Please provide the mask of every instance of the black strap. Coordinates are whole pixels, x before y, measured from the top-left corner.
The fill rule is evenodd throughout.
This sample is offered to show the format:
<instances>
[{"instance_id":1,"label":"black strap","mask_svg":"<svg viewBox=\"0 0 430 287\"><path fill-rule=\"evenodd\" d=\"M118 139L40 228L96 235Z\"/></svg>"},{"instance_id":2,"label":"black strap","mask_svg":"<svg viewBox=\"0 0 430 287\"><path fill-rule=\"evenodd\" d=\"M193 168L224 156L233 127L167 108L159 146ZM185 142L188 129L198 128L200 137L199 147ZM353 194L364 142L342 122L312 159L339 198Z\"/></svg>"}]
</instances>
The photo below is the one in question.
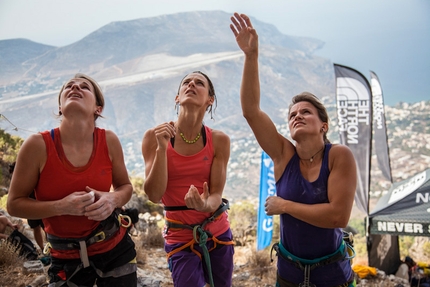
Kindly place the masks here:
<instances>
[{"instance_id":1,"label":"black strap","mask_svg":"<svg viewBox=\"0 0 430 287\"><path fill-rule=\"evenodd\" d=\"M50 133L51 135L52 140L55 141L55 136L54 129L51 129Z\"/></svg>"},{"instance_id":2,"label":"black strap","mask_svg":"<svg viewBox=\"0 0 430 287\"><path fill-rule=\"evenodd\" d=\"M164 206L164 210L167 211L175 211L190 210L194 210L194 208L189 208L186 206Z\"/></svg>"},{"instance_id":3,"label":"black strap","mask_svg":"<svg viewBox=\"0 0 430 287\"><path fill-rule=\"evenodd\" d=\"M165 206L163 207L165 211L175 211L192 210L196 210L193 208L189 208L186 206ZM227 199L223 198L222 197L222 202L219 208L218 208L216 212L220 209L225 205L227 205L227 210L229 207L229 203Z\"/></svg>"},{"instance_id":4,"label":"black strap","mask_svg":"<svg viewBox=\"0 0 430 287\"><path fill-rule=\"evenodd\" d=\"M52 248L59 250L68 250L79 249L80 245L79 244L80 241L85 241L87 247L97 242L104 241L109 239L116 234L120 227L120 224L118 220L118 216L120 213L120 209L116 209L108 218L101 222L97 228L93 232L87 236L83 238L63 238L48 234L47 235L48 242L51 244Z\"/></svg>"},{"instance_id":5,"label":"black strap","mask_svg":"<svg viewBox=\"0 0 430 287\"><path fill-rule=\"evenodd\" d=\"M195 226L201 226L201 228L204 228L206 224L212 222L220 215L228 209L229 209L229 202L226 198L222 198L222 202L218 209L209 217L201 224L189 225L177 223L174 223L166 220L167 231L170 228L184 228L193 230ZM167 208L175 208L175 206L168 206ZM183 206L178 206L179 208ZM166 207L165 206L165 211L166 209Z\"/></svg>"}]
</instances>

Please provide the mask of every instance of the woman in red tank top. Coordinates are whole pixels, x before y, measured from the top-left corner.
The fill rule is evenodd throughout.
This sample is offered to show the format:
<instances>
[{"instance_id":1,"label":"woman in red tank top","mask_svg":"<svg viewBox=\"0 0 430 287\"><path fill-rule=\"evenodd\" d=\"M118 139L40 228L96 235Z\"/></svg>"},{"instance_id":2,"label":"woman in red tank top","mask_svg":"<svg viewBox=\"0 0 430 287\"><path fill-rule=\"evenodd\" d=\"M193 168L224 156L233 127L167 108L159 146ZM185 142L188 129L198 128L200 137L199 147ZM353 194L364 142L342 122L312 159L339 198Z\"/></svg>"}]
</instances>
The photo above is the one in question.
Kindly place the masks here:
<instances>
[{"instance_id":1,"label":"woman in red tank top","mask_svg":"<svg viewBox=\"0 0 430 287\"><path fill-rule=\"evenodd\" d=\"M214 87L206 74L198 71L184 76L175 99L178 117L177 121L163 123L145 132L142 144L142 152L145 163L146 178L144 188L150 200L156 203L163 202L166 211L165 242L165 249L168 255L168 261L175 286L205 286L206 282L213 286L231 286L234 252L231 232L222 198L223 191L226 180L226 173L230 152L230 138L221 131L210 129L202 124L206 111L212 115L213 105L216 101ZM207 223L207 219L213 216L215 220ZM202 248L198 243L207 240Z\"/></svg>"},{"instance_id":2,"label":"woman in red tank top","mask_svg":"<svg viewBox=\"0 0 430 287\"><path fill-rule=\"evenodd\" d=\"M124 227L118 223L119 209L131 199L132 188L125 165L120 141L112 131L97 128L95 122L100 116L104 106L103 93L94 79L82 74L77 74L65 83L58 96L60 123L59 127L48 131L32 135L23 144L19 152L9 192L7 207L11 215L29 219L42 219L51 249L52 263L49 270L51 284L62 281L64 285L92 286L96 283L112 286L137 286L134 244ZM29 197L34 189L36 200Z\"/></svg>"}]
</instances>

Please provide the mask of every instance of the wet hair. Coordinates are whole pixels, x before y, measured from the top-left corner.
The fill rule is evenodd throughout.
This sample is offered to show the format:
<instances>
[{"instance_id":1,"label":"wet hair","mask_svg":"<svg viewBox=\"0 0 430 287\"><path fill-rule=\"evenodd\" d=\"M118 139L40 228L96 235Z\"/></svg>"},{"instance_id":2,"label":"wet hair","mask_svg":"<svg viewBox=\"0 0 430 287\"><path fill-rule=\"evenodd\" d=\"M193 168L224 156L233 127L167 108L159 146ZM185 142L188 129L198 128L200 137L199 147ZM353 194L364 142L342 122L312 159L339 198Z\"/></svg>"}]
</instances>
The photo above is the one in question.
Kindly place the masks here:
<instances>
[{"instance_id":1,"label":"wet hair","mask_svg":"<svg viewBox=\"0 0 430 287\"><path fill-rule=\"evenodd\" d=\"M217 100L214 87L212 82L208 76L204 73L200 71L193 71L193 72L184 76L181 81L179 86L177 94L179 94L180 89L183 81L187 76L191 74L196 73L200 74L204 76L208 82L209 88L209 96L214 98L215 107L213 109L213 104L207 107L208 114L211 114L211 118L213 118L212 112L213 113L215 113L215 110L217 106Z\"/></svg>"},{"instance_id":2,"label":"wet hair","mask_svg":"<svg viewBox=\"0 0 430 287\"><path fill-rule=\"evenodd\" d=\"M73 78L69 79L62 87L59 93L58 98L58 103L60 107L61 105L61 95L65 88L67 83L68 83L73 79L84 79L88 81L93 85L96 103L97 106L101 106L103 110L105 103L103 93L100 87L96 81L94 79L87 75L80 73L76 73ZM95 114L95 120L99 117L103 117L100 115ZM60 111L59 113L60 117L62 114Z\"/></svg>"},{"instance_id":3,"label":"wet hair","mask_svg":"<svg viewBox=\"0 0 430 287\"><path fill-rule=\"evenodd\" d=\"M291 104L289 105L288 114L290 113L292 106L300 102L306 101L313 105L317 110L319 119L323 122L327 123L328 124L329 123L329 119L327 111L325 107L317 97L311 93L307 92L303 92L293 97L292 100ZM327 131L325 131L323 136L324 142L325 143L330 143L330 142L327 137L327 134L328 128L327 126Z\"/></svg>"}]
</instances>

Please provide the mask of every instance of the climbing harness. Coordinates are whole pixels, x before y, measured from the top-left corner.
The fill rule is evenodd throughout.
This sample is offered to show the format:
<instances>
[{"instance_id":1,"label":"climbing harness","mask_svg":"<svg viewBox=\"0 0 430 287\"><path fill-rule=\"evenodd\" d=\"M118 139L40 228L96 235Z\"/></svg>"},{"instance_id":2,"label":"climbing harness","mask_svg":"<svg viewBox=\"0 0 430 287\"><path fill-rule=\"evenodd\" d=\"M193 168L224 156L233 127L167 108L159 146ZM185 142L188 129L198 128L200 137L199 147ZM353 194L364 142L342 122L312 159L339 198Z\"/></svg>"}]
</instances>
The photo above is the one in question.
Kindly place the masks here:
<instances>
[{"instance_id":1,"label":"climbing harness","mask_svg":"<svg viewBox=\"0 0 430 287\"><path fill-rule=\"evenodd\" d=\"M310 272L314 269L318 267L324 266L338 261L345 260L350 260L355 256L355 252L353 248L353 242L352 233L343 232L343 240L341 244L337 250L333 253L326 256L311 260L300 258L294 255L287 250L280 242L272 245L270 258L273 263L272 254L273 250L275 250L277 256L280 256L284 259L292 263L296 267L304 272L304 281L298 285L301 287L313 287L317 286L310 281ZM349 283L344 283L345 287L349 285Z\"/></svg>"},{"instance_id":2,"label":"climbing harness","mask_svg":"<svg viewBox=\"0 0 430 287\"><path fill-rule=\"evenodd\" d=\"M127 215L121 214L121 209L117 208L108 218L101 222L97 228L89 235L83 238L61 238L47 233L47 243L44 248L44 254L48 254L51 248L58 250L74 250L79 249L81 263L67 280L50 284L49 286L56 287L63 286L66 282L68 286L73 287L77 285L69 281L77 272L84 268L91 266L100 277L109 277L113 276L116 277L136 271L136 264L132 261L124 265L107 272L103 272L95 267L93 263L89 259L87 249L90 246L96 243L108 240L116 234L121 227L128 228L132 223L131 218Z\"/></svg>"},{"instance_id":3,"label":"climbing harness","mask_svg":"<svg viewBox=\"0 0 430 287\"><path fill-rule=\"evenodd\" d=\"M192 230L193 235L193 239L189 242L173 250L167 254L167 261L173 255L185 249L190 248L192 252L196 254L202 260L201 254L193 248L195 243L199 245L203 252L203 257L208 271L209 281L210 286L214 287L212 272L209 253L210 252L217 247L217 244L228 245L234 245L233 241L220 241L208 231L204 229L207 224L214 221L225 212L229 208L229 204L228 200L223 198L221 204L217 210L201 224L196 224L190 225L184 224L178 221L171 220L166 218L166 234L169 229L187 229ZM164 209L166 211L193 210L185 206L165 206ZM213 240L214 244L212 248L208 250L206 244L209 238Z\"/></svg>"}]
</instances>

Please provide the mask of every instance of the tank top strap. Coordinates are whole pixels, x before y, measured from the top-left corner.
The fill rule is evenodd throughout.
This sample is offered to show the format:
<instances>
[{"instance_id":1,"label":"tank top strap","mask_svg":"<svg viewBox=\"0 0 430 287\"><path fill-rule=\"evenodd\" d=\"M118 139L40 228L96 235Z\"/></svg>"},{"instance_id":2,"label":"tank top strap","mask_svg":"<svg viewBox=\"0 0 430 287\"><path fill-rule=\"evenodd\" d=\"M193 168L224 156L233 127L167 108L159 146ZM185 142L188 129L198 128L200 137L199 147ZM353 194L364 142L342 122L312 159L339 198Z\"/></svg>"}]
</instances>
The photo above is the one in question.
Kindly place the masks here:
<instances>
[{"instance_id":1,"label":"tank top strap","mask_svg":"<svg viewBox=\"0 0 430 287\"><path fill-rule=\"evenodd\" d=\"M330 175L329 162L329 153L331 149L332 145L331 143L326 143L325 146L324 151L321 168L320 173L320 177L323 176L322 178L328 178L329 173Z\"/></svg>"}]
</instances>

